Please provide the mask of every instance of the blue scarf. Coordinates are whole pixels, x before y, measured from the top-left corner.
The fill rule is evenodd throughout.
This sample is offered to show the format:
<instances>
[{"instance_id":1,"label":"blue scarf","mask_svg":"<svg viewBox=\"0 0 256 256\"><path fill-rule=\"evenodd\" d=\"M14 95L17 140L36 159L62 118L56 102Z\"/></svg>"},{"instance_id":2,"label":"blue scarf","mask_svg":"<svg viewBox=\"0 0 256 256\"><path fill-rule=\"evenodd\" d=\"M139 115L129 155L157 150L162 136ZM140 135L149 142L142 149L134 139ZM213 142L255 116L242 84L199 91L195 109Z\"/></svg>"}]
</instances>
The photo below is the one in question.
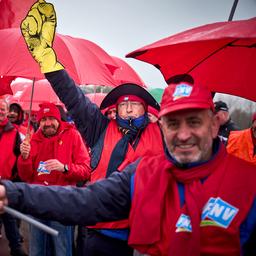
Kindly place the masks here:
<instances>
[{"instance_id":1,"label":"blue scarf","mask_svg":"<svg viewBox=\"0 0 256 256\"><path fill-rule=\"evenodd\" d=\"M145 127L148 125L149 121L147 114L146 113L142 116L134 119L130 119L126 120L121 118L117 115L116 120L118 125L118 129L123 133L123 137L118 141L115 147L112 152L108 166L106 174L106 178L107 177L113 172L118 171L118 167L123 161L126 155L128 148L129 143L131 144L134 149L135 149L139 141L140 136Z\"/></svg>"}]
</instances>

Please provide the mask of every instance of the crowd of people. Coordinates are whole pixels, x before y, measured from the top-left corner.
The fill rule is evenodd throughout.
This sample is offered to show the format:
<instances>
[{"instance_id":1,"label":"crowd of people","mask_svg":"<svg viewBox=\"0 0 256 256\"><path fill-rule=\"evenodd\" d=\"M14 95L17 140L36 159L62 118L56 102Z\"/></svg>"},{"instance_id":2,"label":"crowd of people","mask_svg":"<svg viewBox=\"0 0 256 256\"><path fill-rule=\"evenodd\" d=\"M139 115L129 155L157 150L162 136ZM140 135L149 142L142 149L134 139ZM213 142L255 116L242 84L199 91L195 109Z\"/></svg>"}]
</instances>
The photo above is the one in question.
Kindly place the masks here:
<instances>
[{"instance_id":1,"label":"crowd of people","mask_svg":"<svg viewBox=\"0 0 256 256\"><path fill-rule=\"evenodd\" d=\"M1 156L0 210L12 256L27 255L23 249L17 219L4 212L4 206L9 205L56 229L59 233L58 237L51 237L31 224L29 232L29 256L43 255L130 256L140 253L153 256L220 255L255 255L256 211L255 165L256 161L256 112L252 117L252 127L241 131L231 120L227 104L221 101L213 102L211 93L204 85L196 83L190 75L178 75L169 80L170 84L165 88L160 106L148 91L139 85L129 83L120 85L109 92L102 102L100 108L89 100L58 61L57 56L52 47L56 24L56 19L53 6L39 1L33 7L21 25L23 35L29 50L67 110L73 121L72 125L63 120L57 106L48 102L41 104L37 116L37 122L24 122L24 113L18 104L9 105L4 100L0 100L0 143L9 145ZM77 225L78 230L75 244L74 230ZM31 35L28 27L36 28ZM42 24L43 31L34 24Z\"/></svg>"}]
</instances>

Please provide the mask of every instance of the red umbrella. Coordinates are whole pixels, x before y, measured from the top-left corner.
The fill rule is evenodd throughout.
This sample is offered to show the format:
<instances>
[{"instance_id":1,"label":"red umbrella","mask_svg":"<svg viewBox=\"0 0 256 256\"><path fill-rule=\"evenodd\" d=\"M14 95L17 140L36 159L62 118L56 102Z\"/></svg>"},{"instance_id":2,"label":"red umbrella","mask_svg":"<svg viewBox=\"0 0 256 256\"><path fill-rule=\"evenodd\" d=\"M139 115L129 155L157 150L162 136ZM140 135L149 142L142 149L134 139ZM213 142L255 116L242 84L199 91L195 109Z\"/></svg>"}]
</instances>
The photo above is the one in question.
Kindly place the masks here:
<instances>
[{"instance_id":1,"label":"red umbrella","mask_svg":"<svg viewBox=\"0 0 256 256\"><path fill-rule=\"evenodd\" d=\"M62 103L59 99L57 95L56 95L48 81L45 79L43 80L39 80L35 82L34 88L34 92L32 106L32 110L36 111L39 110L39 104L43 103L44 102L51 102L57 105L65 106ZM19 103L24 110L29 110L31 98L32 85L33 81L26 81L22 82L21 81L17 82L13 82L12 87L15 87L16 92L11 96L7 98L10 103Z\"/></svg>"},{"instance_id":2,"label":"red umbrella","mask_svg":"<svg viewBox=\"0 0 256 256\"><path fill-rule=\"evenodd\" d=\"M107 94L108 93L89 93L85 95L94 103L99 107L100 107L100 105L103 100Z\"/></svg>"},{"instance_id":3,"label":"red umbrella","mask_svg":"<svg viewBox=\"0 0 256 256\"><path fill-rule=\"evenodd\" d=\"M248 20L221 22L206 25L191 29L172 36L168 37L129 53L126 57L132 57L150 63L160 69L167 83L170 77L179 74L187 73L192 75L196 81L206 85L213 91L235 95L256 101L256 76L254 76L256 64L256 17Z\"/></svg>"},{"instance_id":4,"label":"red umbrella","mask_svg":"<svg viewBox=\"0 0 256 256\"><path fill-rule=\"evenodd\" d=\"M114 79L118 81L120 84L125 83L134 83L146 88L146 86L145 84L136 72L128 63L121 59L117 57L112 56L112 57L119 66L119 69L115 70L114 74L113 75Z\"/></svg>"},{"instance_id":5,"label":"red umbrella","mask_svg":"<svg viewBox=\"0 0 256 256\"><path fill-rule=\"evenodd\" d=\"M116 86L116 82L113 78L111 73L107 67L99 58L99 54L97 55L93 53L90 47L86 47L87 44L85 40L62 35L56 34L53 46L58 56L59 61L63 64L73 79L79 84L90 84L101 85ZM21 77L43 79L44 75L40 71L39 66L31 56L28 50L19 28L12 28L8 29L4 29L0 30L0 47L1 53L0 72L0 76L16 76Z\"/></svg>"},{"instance_id":6,"label":"red umbrella","mask_svg":"<svg viewBox=\"0 0 256 256\"><path fill-rule=\"evenodd\" d=\"M115 71L115 70L119 69L119 65L118 64L113 57L109 55L106 51L96 44L88 40L84 39L79 39L83 41L79 42L86 47L91 51L104 63L111 73L113 75Z\"/></svg>"}]
</instances>

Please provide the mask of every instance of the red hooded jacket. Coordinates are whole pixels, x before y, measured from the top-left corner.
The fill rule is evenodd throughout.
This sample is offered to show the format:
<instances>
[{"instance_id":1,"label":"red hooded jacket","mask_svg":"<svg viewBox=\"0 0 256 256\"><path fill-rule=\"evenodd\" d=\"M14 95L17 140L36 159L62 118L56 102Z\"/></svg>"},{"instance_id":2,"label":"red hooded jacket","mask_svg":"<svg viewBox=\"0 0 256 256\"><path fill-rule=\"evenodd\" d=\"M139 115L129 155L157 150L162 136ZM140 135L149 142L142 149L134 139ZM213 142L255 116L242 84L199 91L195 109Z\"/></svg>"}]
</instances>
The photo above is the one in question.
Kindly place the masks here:
<instances>
[{"instance_id":1,"label":"red hooded jacket","mask_svg":"<svg viewBox=\"0 0 256 256\"><path fill-rule=\"evenodd\" d=\"M74 185L79 181L89 180L91 170L89 166L89 157L88 152L80 135L73 125L61 121L57 135L50 138L45 137L40 129L35 133L33 135L31 141L31 151L28 159L24 160L21 155L18 160L18 172L21 179L29 183L45 185ZM38 175L39 162L48 160L51 159L56 159L63 163L68 165L69 171L65 174L58 171L53 171L49 174L42 174Z\"/></svg>"}]
</instances>

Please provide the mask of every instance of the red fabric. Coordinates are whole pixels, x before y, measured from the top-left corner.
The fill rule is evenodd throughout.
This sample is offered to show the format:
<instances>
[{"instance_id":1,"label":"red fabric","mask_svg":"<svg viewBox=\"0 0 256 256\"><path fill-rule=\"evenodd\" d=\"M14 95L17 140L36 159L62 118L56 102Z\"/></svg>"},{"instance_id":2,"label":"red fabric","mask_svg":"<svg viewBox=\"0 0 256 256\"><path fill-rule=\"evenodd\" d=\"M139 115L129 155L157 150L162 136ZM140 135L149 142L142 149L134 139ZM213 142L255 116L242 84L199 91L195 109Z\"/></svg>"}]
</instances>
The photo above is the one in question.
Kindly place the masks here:
<instances>
[{"instance_id":1,"label":"red fabric","mask_svg":"<svg viewBox=\"0 0 256 256\"><path fill-rule=\"evenodd\" d=\"M72 125L62 122L59 131L58 135L50 138L47 138L43 136L41 129L34 133L31 140L31 150L29 158L25 160L20 156L18 159L18 169L19 175L22 180L30 183L46 185L75 185L79 181L88 180L90 176L89 157L87 150L79 133ZM68 165L69 169L67 174L57 171L53 171L49 174L38 175L37 169L40 161L45 161L51 159L58 159L62 163Z\"/></svg>"},{"instance_id":2,"label":"red fabric","mask_svg":"<svg viewBox=\"0 0 256 256\"><path fill-rule=\"evenodd\" d=\"M114 79L118 81L119 84L129 83L133 83L141 86L145 88L147 87L145 84L133 68L125 61L120 58L112 56L112 57L117 64L118 64L119 68L115 70L113 75Z\"/></svg>"},{"instance_id":3,"label":"red fabric","mask_svg":"<svg viewBox=\"0 0 256 256\"><path fill-rule=\"evenodd\" d=\"M142 103L145 109L146 109L147 104L145 102L143 99L135 95L121 95L123 96L119 97L116 103L117 105L122 102L125 101L134 101Z\"/></svg>"},{"instance_id":4,"label":"red fabric","mask_svg":"<svg viewBox=\"0 0 256 256\"><path fill-rule=\"evenodd\" d=\"M240 239L239 229L247 215L251 207L256 195L255 182L256 175L255 168L244 161L226 154L224 147L214 159L200 166L192 168L188 170L180 170L169 162L164 155L143 158L137 168L135 175L135 185L131 211L129 220L130 230L129 244L141 252L154 256L173 256L198 255L211 256L215 255L224 256L236 256L240 255ZM202 221L200 228L198 218L202 213L202 207L211 198L220 198L238 209L237 213L227 228L221 226L208 224ZM176 224L182 213L188 214L192 220L192 232L177 232ZM185 184L185 205L181 207L176 178ZM198 179L211 173L203 183L197 187ZM150 173L148 168L150 165Z\"/></svg>"},{"instance_id":5,"label":"red fabric","mask_svg":"<svg viewBox=\"0 0 256 256\"><path fill-rule=\"evenodd\" d=\"M142 156L149 155L156 155L163 152L162 137L160 130L158 125L150 123L147 127L142 134L136 149L135 152L131 146L129 145L125 160L119 167L118 170L123 170L128 164L133 162L137 159ZM92 176L91 178L92 182L105 178L109 160L112 152L116 144L121 138L122 135L120 131L118 131L116 121L114 120L110 122L110 123L107 129L105 137L103 150L100 161L96 169L92 172ZM120 221L104 223L99 223L93 228L107 228L111 229L124 228L128 228L128 220L123 220L125 221Z\"/></svg>"},{"instance_id":6,"label":"red fabric","mask_svg":"<svg viewBox=\"0 0 256 256\"><path fill-rule=\"evenodd\" d=\"M9 121L8 118L5 118L1 123L0 121L0 125L1 129L3 129Z\"/></svg>"},{"instance_id":7,"label":"red fabric","mask_svg":"<svg viewBox=\"0 0 256 256\"><path fill-rule=\"evenodd\" d=\"M13 94L10 84L11 86L11 82L16 78L12 76L5 76L1 77L0 75L0 95L11 94L11 95Z\"/></svg>"},{"instance_id":8,"label":"red fabric","mask_svg":"<svg viewBox=\"0 0 256 256\"><path fill-rule=\"evenodd\" d=\"M158 117L159 111L151 106L148 106L148 112L152 114L157 117Z\"/></svg>"},{"instance_id":9,"label":"red fabric","mask_svg":"<svg viewBox=\"0 0 256 256\"><path fill-rule=\"evenodd\" d=\"M1 165L0 172L0 179L9 179L9 181L12 177L12 170L15 164L17 158L14 154L14 148L16 141L17 130L15 128L7 131L0 131L3 132L0 138L0 146L1 150L0 159L0 167ZM5 121L0 124L1 128L7 125L8 119L5 120Z\"/></svg>"},{"instance_id":10,"label":"red fabric","mask_svg":"<svg viewBox=\"0 0 256 256\"><path fill-rule=\"evenodd\" d=\"M117 83L104 63L92 52L88 49L86 40L63 35L56 33L53 46L59 61L62 64L73 79L78 85L92 84L97 85L117 86ZM28 78L45 79L44 74L41 73L38 63L32 58L27 48L27 46L22 36L19 28L0 29L0 47L1 51L0 74L7 76L16 76ZM19 4L19 0L15 1Z\"/></svg>"},{"instance_id":11,"label":"red fabric","mask_svg":"<svg viewBox=\"0 0 256 256\"><path fill-rule=\"evenodd\" d=\"M42 118L47 117L53 117L59 121L59 122L61 121L61 117L59 109L57 108L55 104L51 103L42 103L41 105L40 103L40 108L37 114L37 118L38 122L40 122Z\"/></svg>"},{"instance_id":12,"label":"red fabric","mask_svg":"<svg viewBox=\"0 0 256 256\"><path fill-rule=\"evenodd\" d=\"M20 27L20 24L28 12L30 8L36 1L37 0L18 0L20 1L14 0L1 0L0 3L0 11L1 9L0 16L0 29L16 27Z\"/></svg>"},{"instance_id":13,"label":"red fabric","mask_svg":"<svg viewBox=\"0 0 256 256\"><path fill-rule=\"evenodd\" d=\"M35 81L34 88L32 105L32 109L33 111L37 111L40 109L39 105L46 102L50 102L56 104L54 105L59 105L64 106L52 88L49 82L45 79L41 80L39 80ZM24 81L15 81L12 85L12 89L14 93L13 97L11 97L10 102L17 102L19 103L23 110L29 110L30 106L32 90L33 81L31 80L28 80Z\"/></svg>"},{"instance_id":14,"label":"red fabric","mask_svg":"<svg viewBox=\"0 0 256 256\"><path fill-rule=\"evenodd\" d=\"M211 93L207 88L200 84L195 83L194 85L190 84L186 82L182 82L178 84L170 84L164 91L162 98L161 104L161 108L159 113L159 117L160 117L169 113L181 110L188 109L196 108L203 109L210 109L214 112L214 106L212 98Z\"/></svg>"},{"instance_id":15,"label":"red fabric","mask_svg":"<svg viewBox=\"0 0 256 256\"><path fill-rule=\"evenodd\" d=\"M255 51L254 45L256 41L256 17L246 20L241 20L221 22L204 25L175 34L148 45L129 53L126 57L132 57L151 64L159 69L168 83L170 77L181 74L190 74L197 83L201 83L208 87L211 91L235 95L256 101L256 87L251 85L256 85L256 77L252 75L254 72L256 64Z\"/></svg>"}]
</instances>

